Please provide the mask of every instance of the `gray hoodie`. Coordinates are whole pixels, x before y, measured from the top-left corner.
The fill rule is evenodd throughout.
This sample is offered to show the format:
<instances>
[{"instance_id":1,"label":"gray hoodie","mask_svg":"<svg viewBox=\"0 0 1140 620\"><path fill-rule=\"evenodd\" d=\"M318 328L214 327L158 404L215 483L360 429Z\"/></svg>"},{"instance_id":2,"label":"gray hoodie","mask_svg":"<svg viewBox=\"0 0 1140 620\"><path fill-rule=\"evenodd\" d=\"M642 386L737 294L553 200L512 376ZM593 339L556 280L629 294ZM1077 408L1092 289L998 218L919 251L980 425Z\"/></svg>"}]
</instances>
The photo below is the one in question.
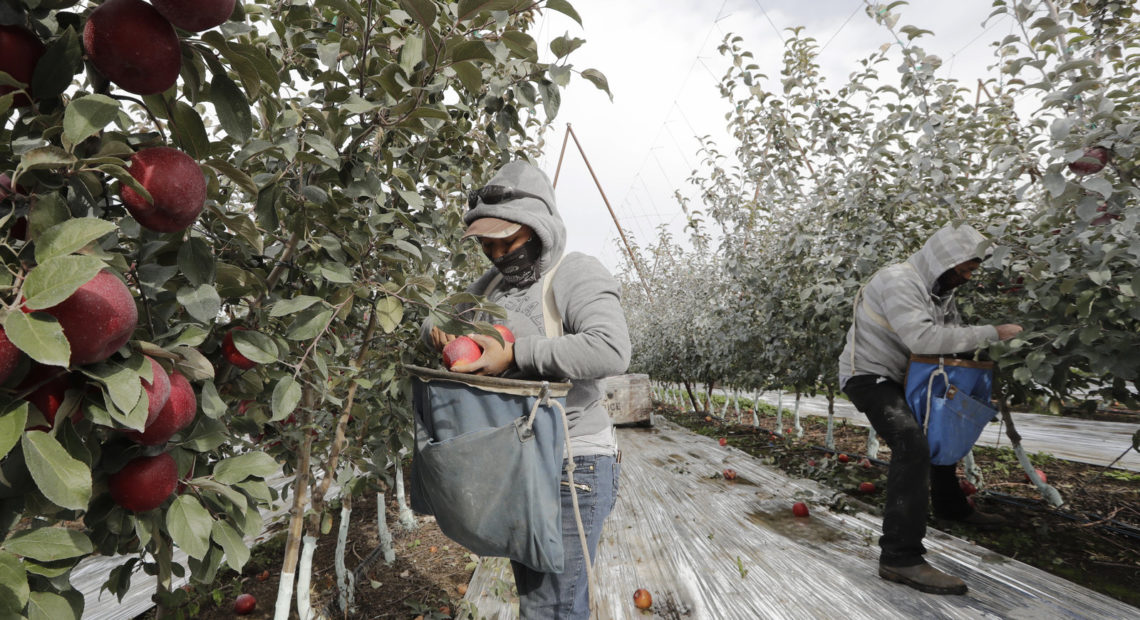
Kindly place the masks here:
<instances>
[{"instance_id":1,"label":"gray hoodie","mask_svg":"<svg viewBox=\"0 0 1140 620\"><path fill-rule=\"evenodd\" d=\"M616 450L608 413L602 405L602 378L624 372L630 363L631 345L624 313L620 306L620 285L598 260L585 254L574 252L566 255L553 276L552 289L555 303L562 318L564 335L552 338L546 336L542 308L542 280L523 287L511 287L502 280L489 295L489 301L507 310L507 318L501 321L515 334L514 352L517 369L504 376L527 379L569 379L574 384L565 401L574 456L592 454L613 454ZM529 163L516 161L502 167L488 184L516 188L544 197L549 205L540 200L525 197L493 205L481 204L463 217L467 224L482 217L494 217L522 224L533 229L543 244L538 264L540 273L547 273L563 254L566 243L566 229L556 207L553 187L545 174ZM465 290L483 295L498 272L493 266ZM424 341L430 348L430 318L420 330Z\"/></svg>"},{"instance_id":2,"label":"gray hoodie","mask_svg":"<svg viewBox=\"0 0 1140 620\"><path fill-rule=\"evenodd\" d=\"M905 262L886 267L878 271L861 291L861 301L854 310L853 326L847 332L846 345L839 359L840 383L855 375L881 375L902 383L911 354L949 354L971 351L998 337L994 326L962 326L952 293L937 297L933 292L935 283L944 272L964 262L979 257L978 246L985 238L972 227L947 225L933 234L922 247Z\"/></svg>"}]
</instances>

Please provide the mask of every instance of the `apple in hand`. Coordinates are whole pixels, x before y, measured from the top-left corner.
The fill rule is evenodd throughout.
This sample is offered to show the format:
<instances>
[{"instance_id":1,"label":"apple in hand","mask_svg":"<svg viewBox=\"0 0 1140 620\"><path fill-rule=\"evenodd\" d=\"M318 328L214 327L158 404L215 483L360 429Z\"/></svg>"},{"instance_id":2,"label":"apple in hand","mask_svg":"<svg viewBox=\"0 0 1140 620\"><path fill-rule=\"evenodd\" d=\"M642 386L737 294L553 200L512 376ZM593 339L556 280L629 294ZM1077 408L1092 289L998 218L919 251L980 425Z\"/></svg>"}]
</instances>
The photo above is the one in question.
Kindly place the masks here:
<instances>
[{"instance_id":1,"label":"apple in hand","mask_svg":"<svg viewBox=\"0 0 1140 620\"><path fill-rule=\"evenodd\" d=\"M83 30L83 47L95 68L109 80L125 90L140 95L159 94L175 85L181 68L181 49L179 39L173 27L154 7L141 0L108 0L97 7L89 16Z\"/></svg>"},{"instance_id":2,"label":"apple in hand","mask_svg":"<svg viewBox=\"0 0 1140 620\"><path fill-rule=\"evenodd\" d=\"M514 335L509 328L501 324L497 324L493 326L500 334L505 342L512 343L517 342Z\"/></svg>"},{"instance_id":3,"label":"apple in hand","mask_svg":"<svg viewBox=\"0 0 1140 620\"><path fill-rule=\"evenodd\" d=\"M178 480L177 464L169 453L163 453L156 456L135 458L120 470L108 477L109 491L114 502L120 506L133 512L144 512L159 507L175 490Z\"/></svg>"},{"instance_id":4,"label":"apple in hand","mask_svg":"<svg viewBox=\"0 0 1140 620\"><path fill-rule=\"evenodd\" d=\"M154 7L173 25L184 30L195 32L201 32L225 23L234 11L235 0L151 0Z\"/></svg>"},{"instance_id":5,"label":"apple in hand","mask_svg":"<svg viewBox=\"0 0 1140 620\"><path fill-rule=\"evenodd\" d=\"M70 346L71 352L70 365L84 365L106 360L129 340L137 324L138 317L136 305L130 291L122 281L108 270L103 270L59 304L42 310L33 310L23 307L25 312L41 311L51 315L57 319Z\"/></svg>"},{"instance_id":6,"label":"apple in hand","mask_svg":"<svg viewBox=\"0 0 1140 620\"><path fill-rule=\"evenodd\" d=\"M476 342L467 336L460 336L447 344L443 349L442 353L443 363L449 370L457 364L467 364L478 360L482 354L482 350Z\"/></svg>"},{"instance_id":7,"label":"apple in hand","mask_svg":"<svg viewBox=\"0 0 1140 620\"><path fill-rule=\"evenodd\" d=\"M140 150L131 157L128 172L150 193L153 203L148 203L146 199L128 185L121 185L120 195L126 208L142 227L159 232L176 232L184 230L196 221L203 209L207 194L206 180L198 164L186 153L172 147L155 147Z\"/></svg>"}]
</instances>

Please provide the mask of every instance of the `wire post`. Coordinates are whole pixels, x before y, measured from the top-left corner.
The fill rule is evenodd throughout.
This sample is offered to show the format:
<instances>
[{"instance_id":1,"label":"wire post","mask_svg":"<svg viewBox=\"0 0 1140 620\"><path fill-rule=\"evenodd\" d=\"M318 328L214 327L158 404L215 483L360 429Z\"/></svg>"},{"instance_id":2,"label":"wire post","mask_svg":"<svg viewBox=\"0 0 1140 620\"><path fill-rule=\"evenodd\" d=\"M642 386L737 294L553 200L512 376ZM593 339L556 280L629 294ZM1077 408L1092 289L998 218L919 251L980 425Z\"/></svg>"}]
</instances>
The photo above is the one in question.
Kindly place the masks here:
<instances>
[{"instance_id":1,"label":"wire post","mask_svg":"<svg viewBox=\"0 0 1140 620\"><path fill-rule=\"evenodd\" d=\"M632 249L624 232L592 167L571 126L567 123L567 135L572 138L583 159L613 220L632 263L647 294L648 299L652 300L652 294L638 260ZM558 166L561 167L561 155ZM563 151L566 145L564 140Z\"/></svg>"}]
</instances>

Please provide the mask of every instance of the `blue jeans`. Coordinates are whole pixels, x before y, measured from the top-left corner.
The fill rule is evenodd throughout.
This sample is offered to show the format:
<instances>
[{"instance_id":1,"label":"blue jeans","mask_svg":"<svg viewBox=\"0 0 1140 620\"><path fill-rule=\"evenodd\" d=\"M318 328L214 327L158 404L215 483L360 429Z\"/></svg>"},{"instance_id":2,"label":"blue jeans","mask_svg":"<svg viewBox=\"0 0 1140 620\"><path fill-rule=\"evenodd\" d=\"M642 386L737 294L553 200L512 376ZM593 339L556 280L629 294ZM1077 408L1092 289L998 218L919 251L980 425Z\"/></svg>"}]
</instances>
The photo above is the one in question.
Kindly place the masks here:
<instances>
[{"instance_id":1,"label":"blue jeans","mask_svg":"<svg viewBox=\"0 0 1140 620\"><path fill-rule=\"evenodd\" d=\"M583 552L579 536L564 462L561 493L563 541L565 556L563 573L540 573L514 561L511 563L520 599L520 619L557 620L585 619L589 618L588 599L588 583ZM577 491L579 510L587 538L591 562L595 556L604 521L616 503L620 466L615 457L602 455L575 456L574 481Z\"/></svg>"}]
</instances>

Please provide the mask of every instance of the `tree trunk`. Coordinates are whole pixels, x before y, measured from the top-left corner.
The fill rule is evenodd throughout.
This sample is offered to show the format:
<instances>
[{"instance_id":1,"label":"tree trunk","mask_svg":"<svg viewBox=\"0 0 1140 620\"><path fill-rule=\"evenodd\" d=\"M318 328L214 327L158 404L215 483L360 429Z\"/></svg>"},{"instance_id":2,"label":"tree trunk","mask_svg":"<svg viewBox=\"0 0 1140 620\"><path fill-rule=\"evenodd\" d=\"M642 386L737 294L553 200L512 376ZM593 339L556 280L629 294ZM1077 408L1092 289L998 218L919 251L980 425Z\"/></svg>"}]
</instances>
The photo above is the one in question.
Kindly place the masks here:
<instances>
[{"instance_id":1,"label":"tree trunk","mask_svg":"<svg viewBox=\"0 0 1140 620\"><path fill-rule=\"evenodd\" d=\"M829 385L827 392L828 408L827 429L825 442L825 446L829 449L834 450L835 446L834 437L834 410L835 396L833 387Z\"/></svg>"},{"instance_id":2,"label":"tree trunk","mask_svg":"<svg viewBox=\"0 0 1140 620\"><path fill-rule=\"evenodd\" d=\"M300 456L294 479L294 500L290 515L289 527L274 616L274 620L289 620L299 553L304 524L304 516L309 484L310 462L312 436L306 433L302 444ZM312 399L312 387L305 387L305 395L302 399L308 404ZM311 416L307 407L302 422L305 427L309 424Z\"/></svg>"}]
</instances>

